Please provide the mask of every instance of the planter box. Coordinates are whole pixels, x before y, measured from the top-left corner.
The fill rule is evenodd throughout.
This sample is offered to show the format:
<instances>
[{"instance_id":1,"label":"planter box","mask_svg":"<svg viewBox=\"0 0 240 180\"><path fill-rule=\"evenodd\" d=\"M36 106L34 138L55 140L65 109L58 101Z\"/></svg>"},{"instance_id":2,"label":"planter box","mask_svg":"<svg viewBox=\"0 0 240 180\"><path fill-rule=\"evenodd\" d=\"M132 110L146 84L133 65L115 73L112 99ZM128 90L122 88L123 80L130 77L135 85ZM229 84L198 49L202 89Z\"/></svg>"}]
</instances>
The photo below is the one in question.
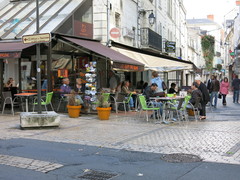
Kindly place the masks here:
<instances>
[{"instance_id":1,"label":"planter box","mask_svg":"<svg viewBox=\"0 0 240 180\"><path fill-rule=\"evenodd\" d=\"M60 124L60 115L53 111L48 111L46 112L42 112L42 114L38 114L37 112L24 112L20 113L20 125L22 128L29 127L44 127L55 126L59 126Z\"/></svg>"}]
</instances>

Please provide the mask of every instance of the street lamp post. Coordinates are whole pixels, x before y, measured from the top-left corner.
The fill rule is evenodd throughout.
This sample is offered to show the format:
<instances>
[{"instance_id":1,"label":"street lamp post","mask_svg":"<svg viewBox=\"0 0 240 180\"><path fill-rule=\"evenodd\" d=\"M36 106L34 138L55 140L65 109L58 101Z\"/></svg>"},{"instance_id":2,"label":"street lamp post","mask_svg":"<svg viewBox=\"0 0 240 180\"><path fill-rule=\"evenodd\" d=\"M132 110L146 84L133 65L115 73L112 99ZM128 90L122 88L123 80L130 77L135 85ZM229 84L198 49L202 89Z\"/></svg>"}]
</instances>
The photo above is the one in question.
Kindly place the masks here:
<instances>
[{"instance_id":1,"label":"street lamp post","mask_svg":"<svg viewBox=\"0 0 240 180\"><path fill-rule=\"evenodd\" d=\"M38 110L38 114L41 114L42 113L41 104L41 77L40 60L40 43L37 43L36 46L36 57L37 63L36 67L37 71L37 96ZM39 34L39 0L36 0L36 34Z\"/></svg>"}]
</instances>

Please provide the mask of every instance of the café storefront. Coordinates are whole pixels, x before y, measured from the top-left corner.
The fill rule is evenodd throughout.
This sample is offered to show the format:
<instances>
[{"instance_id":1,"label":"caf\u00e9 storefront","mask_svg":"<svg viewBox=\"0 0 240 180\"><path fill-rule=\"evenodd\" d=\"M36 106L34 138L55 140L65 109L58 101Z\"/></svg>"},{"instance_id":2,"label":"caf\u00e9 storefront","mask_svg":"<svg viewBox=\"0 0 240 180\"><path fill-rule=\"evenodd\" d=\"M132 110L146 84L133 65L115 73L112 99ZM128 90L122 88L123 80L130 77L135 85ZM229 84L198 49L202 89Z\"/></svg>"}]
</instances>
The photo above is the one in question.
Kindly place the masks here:
<instances>
[{"instance_id":1,"label":"caf\u00e9 storefront","mask_svg":"<svg viewBox=\"0 0 240 180\"><path fill-rule=\"evenodd\" d=\"M149 66L151 70L159 70L159 67L164 61L168 66L179 62L164 59L159 63L160 58L155 58L155 56L149 56L142 53L131 55L132 52L126 54L122 51L114 50L102 45L99 41L93 40L93 12L92 1L82 0L61 0L57 1L53 0L40 0L39 8L40 12L40 33L51 33L51 42L41 44L41 68L42 80L47 79L47 91L57 91L60 87L62 78L69 77L71 82L70 86L75 86L75 78L81 78L87 87L88 93L94 93L99 87L108 87L109 73L110 70L115 70L127 76L131 76L128 80L136 81L136 77L133 72L142 72L145 64ZM36 90L36 48L34 44L24 44L20 41L23 35L35 34L36 28L36 17L35 1L28 1L10 2L0 12L0 71L4 75L0 77L0 90L3 91L4 84L9 77L13 77L18 87L19 91L26 90ZM189 64L184 62L179 67L189 66ZM150 65L157 59L155 66Z\"/></svg>"},{"instance_id":2,"label":"caf\u00e9 storefront","mask_svg":"<svg viewBox=\"0 0 240 180\"><path fill-rule=\"evenodd\" d=\"M41 70L42 80L47 79L47 91L57 91L60 87L62 78L69 77L71 82L70 86L75 86L75 78L81 78L87 87L87 93L92 94L96 92L99 87L107 87L108 83L108 70L133 71L142 71L144 68L144 64L111 49L103 45L98 41L93 39L92 8L92 1L71 0L73 1L63 0L58 1L48 0L40 1L40 33L51 33L51 43L41 43ZM1 38L0 45L0 72L2 72L2 76L0 76L0 92L4 91L4 85L9 77L13 77L16 82L19 91L28 90L36 90L36 49L35 44L23 44L21 40L22 36L35 33L36 20L35 19L35 7L33 1L21 1L19 2L10 2L4 9L0 11L0 19L2 23L0 26L0 34Z\"/></svg>"}]
</instances>

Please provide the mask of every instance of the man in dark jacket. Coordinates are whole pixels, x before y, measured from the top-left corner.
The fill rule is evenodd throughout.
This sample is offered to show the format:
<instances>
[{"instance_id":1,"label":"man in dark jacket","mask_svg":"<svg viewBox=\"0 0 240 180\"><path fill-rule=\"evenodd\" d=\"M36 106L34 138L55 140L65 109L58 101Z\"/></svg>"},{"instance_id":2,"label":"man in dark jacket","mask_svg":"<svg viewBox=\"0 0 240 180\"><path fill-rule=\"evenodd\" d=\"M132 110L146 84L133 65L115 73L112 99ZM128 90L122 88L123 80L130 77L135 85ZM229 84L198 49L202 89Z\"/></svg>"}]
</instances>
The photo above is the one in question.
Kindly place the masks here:
<instances>
[{"instance_id":1,"label":"man in dark jacket","mask_svg":"<svg viewBox=\"0 0 240 180\"><path fill-rule=\"evenodd\" d=\"M214 108L216 108L217 104L218 97L218 93L220 89L220 82L217 80L216 75L215 77L213 74L210 88L211 98L210 96L210 101ZM214 98L214 102L213 104L213 100Z\"/></svg>"},{"instance_id":2,"label":"man in dark jacket","mask_svg":"<svg viewBox=\"0 0 240 180\"><path fill-rule=\"evenodd\" d=\"M238 79L238 75L236 75L232 82L233 97L233 103L240 103L238 102L239 98L239 93L240 79Z\"/></svg>"},{"instance_id":3,"label":"man in dark jacket","mask_svg":"<svg viewBox=\"0 0 240 180\"><path fill-rule=\"evenodd\" d=\"M203 97L201 103L201 107L202 109L200 111L200 120L206 119L206 104L209 102L210 98L209 93L205 84L201 82L201 78L202 77L198 76L195 78L195 82L198 84L198 88L201 92Z\"/></svg>"},{"instance_id":4,"label":"man in dark jacket","mask_svg":"<svg viewBox=\"0 0 240 180\"><path fill-rule=\"evenodd\" d=\"M150 97L156 97L156 90L158 87L159 86L155 83L152 83L151 85L146 88L143 94L144 95L145 95L147 103L148 102L150 101ZM155 106L153 107L158 107L160 108L160 112L158 112L162 115L163 110L162 108L163 104L161 102L157 102L153 101L154 102L150 102Z\"/></svg>"}]
</instances>

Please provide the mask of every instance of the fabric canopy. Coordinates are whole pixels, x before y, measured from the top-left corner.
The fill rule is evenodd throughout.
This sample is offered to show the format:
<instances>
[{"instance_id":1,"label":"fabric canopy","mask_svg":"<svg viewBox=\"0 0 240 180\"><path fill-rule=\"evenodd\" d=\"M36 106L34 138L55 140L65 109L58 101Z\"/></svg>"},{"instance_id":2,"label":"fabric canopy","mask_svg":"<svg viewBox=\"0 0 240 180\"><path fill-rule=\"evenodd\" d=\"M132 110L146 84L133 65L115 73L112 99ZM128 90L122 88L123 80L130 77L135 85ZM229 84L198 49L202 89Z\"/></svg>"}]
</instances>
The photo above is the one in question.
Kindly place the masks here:
<instances>
[{"instance_id":1,"label":"fabric canopy","mask_svg":"<svg viewBox=\"0 0 240 180\"><path fill-rule=\"evenodd\" d=\"M91 51L101 55L110 59L113 61L113 67L115 62L115 68L123 69L126 68L130 68L130 70L136 70L136 71L141 70L139 71L143 70L144 64L143 62L137 61L133 58L125 55L107 47L103 45L99 42L90 40L76 39L78 38L63 37L63 39L65 39L76 44L81 46ZM134 69L136 65L137 66L140 68ZM124 64L124 66L120 66L123 64Z\"/></svg>"},{"instance_id":2,"label":"fabric canopy","mask_svg":"<svg viewBox=\"0 0 240 180\"><path fill-rule=\"evenodd\" d=\"M35 44L25 44L21 42L0 42L0 52L20 52L24 49L34 45Z\"/></svg>"},{"instance_id":3,"label":"fabric canopy","mask_svg":"<svg viewBox=\"0 0 240 180\"><path fill-rule=\"evenodd\" d=\"M193 68L193 64L189 63L186 63L173 60L167 59L160 57L153 56L145 54L132 51L120 48L112 47L112 49L121 53L144 64L145 64L145 70L151 70L163 72L166 72L180 70L191 69Z\"/></svg>"},{"instance_id":4,"label":"fabric canopy","mask_svg":"<svg viewBox=\"0 0 240 180\"><path fill-rule=\"evenodd\" d=\"M16 42L0 42L0 58L19 58L21 57L21 53L23 49L27 48L34 45L35 44L23 44L22 42L18 42L14 41Z\"/></svg>"}]
</instances>

